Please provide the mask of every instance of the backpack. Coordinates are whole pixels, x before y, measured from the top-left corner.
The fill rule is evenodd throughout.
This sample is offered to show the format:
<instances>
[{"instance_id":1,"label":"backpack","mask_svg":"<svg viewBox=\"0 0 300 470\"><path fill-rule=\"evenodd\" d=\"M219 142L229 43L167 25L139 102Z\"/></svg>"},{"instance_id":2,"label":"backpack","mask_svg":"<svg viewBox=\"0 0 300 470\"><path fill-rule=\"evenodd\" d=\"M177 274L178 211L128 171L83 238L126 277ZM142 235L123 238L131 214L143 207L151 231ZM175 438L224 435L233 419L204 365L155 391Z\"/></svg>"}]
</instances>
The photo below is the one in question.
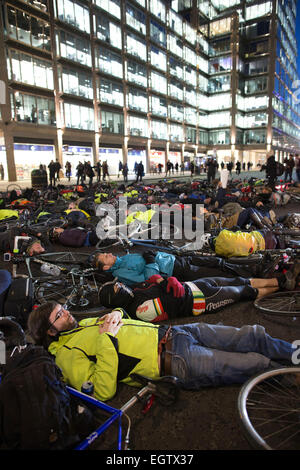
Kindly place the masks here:
<instances>
[{"instance_id":1,"label":"backpack","mask_svg":"<svg viewBox=\"0 0 300 470\"><path fill-rule=\"evenodd\" d=\"M13 316L18 323L24 328L26 327L28 317L33 307L34 301L33 284L31 278L20 278L16 279L13 279L5 298L4 305L4 316Z\"/></svg>"},{"instance_id":2,"label":"backpack","mask_svg":"<svg viewBox=\"0 0 300 470\"><path fill-rule=\"evenodd\" d=\"M284 173L285 169L284 171L284 165L282 163L278 162L276 162L276 176L280 176Z\"/></svg>"},{"instance_id":3,"label":"backpack","mask_svg":"<svg viewBox=\"0 0 300 470\"><path fill-rule=\"evenodd\" d=\"M28 345L24 351L15 354L9 359L4 367L0 388L0 442L1 448L13 450L53 450L70 449L82 438L77 431L78 420L76 414L77 407L72 403L70 394L62 380L62 373L50 355L43 347ZM83 431L91 431L91 427Z\"/></svg>"}]
</instances>

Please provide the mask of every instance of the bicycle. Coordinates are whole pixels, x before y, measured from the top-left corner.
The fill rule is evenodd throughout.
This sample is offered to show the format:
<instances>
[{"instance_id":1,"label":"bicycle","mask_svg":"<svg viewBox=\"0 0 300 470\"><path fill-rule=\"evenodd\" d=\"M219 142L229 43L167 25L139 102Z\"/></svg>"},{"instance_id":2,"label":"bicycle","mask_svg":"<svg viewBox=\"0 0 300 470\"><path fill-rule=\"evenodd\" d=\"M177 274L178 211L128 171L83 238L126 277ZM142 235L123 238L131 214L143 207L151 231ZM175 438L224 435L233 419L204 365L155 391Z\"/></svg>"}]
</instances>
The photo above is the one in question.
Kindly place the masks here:
<instances>
[{"instance_id":1,"label":"bicycle","mask_svg":"<svg viewBox=\"0 0 300 470\"><path fill-rule=\"evenodd\" d=\"M300 444L299 440L300 432L300 425L299 421L300 405L300 367L285 367L263 372L256 375L248 380L242 387L239 393L237 404L240 422L243 430L249 442L254 448L268 450L300 450Z\"/></svg>"},{"instance_id":2,"label":"bicycle","mask_svg":"<svg viewBox=\"0 0 300 470\"><path fill-rule=\"evenodd\" d=\"M64 305L68 308L73 315L82 318L97 314L103 314L108 310L100 305L98 294L99 288L99 284L97 280L98 275L97 271L89 266L90 253L70 252L60 252L56 253L45 253L29 257L25 255L14 255L11 260L13 264L13 277L28 277L32 280L34 293L34 300L39 304L52 300ZM41 267L46 267L46 271L54 271L52 276L48 274L43 276L41 272L35 272L34 265ZM17 268L24 263L27 270L27 274L17 274Z\"/></svg>"}]
</instances>

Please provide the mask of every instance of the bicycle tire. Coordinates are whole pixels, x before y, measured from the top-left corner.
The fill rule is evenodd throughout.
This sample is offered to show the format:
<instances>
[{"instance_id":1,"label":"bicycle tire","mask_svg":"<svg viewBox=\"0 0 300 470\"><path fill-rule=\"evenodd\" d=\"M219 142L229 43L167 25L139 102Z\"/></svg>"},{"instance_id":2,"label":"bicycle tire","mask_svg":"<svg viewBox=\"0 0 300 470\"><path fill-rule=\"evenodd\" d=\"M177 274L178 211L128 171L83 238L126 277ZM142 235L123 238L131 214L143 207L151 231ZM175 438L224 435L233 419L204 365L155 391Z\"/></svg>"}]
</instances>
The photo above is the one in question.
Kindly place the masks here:
<instances>
[{"instance_id":1,"label":"bicycle tire","mask_svg":"<svg viewBox=\"0 0 300 470\"><path fill-rule=\"evenodd\" d=\"M242 387L239 392L237 404L240 422L241 426L250 445L256 449L273 450L300 450L300 444L299 438L300 434L299 418L300 402L300 383L297 383L298 375L300 378L300 367L285 367L267 371L257 374L248 380ZM289 436L289 430L293 431Z\"/></svg>"},{"instance_id":2,"label":"bicycle tire","mask_svg":"<svg viewBox=\"0 0 300 470\"><path fill-rule=\"evenodd\" d=\"M76 317L84 318L96 315L101 316L108 310L99 303L98 290L93 289L84 296L84 298L79 298L76 294L72 295L75 289L75 286L69 283L66 279L57 278L51 277L53 278L45 278L35 279L34 284L34 295L35 301L40 305L52 300L63 305L66 304L69 311Z\"/></svg>"},{"instance_id":3,"label":"bicycle tire","mask_svg":"<svg viewBox=\"0 0 300 470\"><path fill-rule=\"evenodd\" d=\"M254 306L263 313L269 315L281 316L288 317L296 317L300 316L300 291L285 291L283 292L276 292L264 297L259 298L254 301Z\"/></svg>"},{"instance_id":4,"label":"bicycle tire","mask_svg":"<svg viewBox=\"0 0 300 470\"><path fill-rule=\"evenodd\" d=\"M71 251L66 252L44 253L36 255L32 258L33 262L35 259L53 264L60 266L64 266L68 267L73 266L81 266L85 265L90 255L90 253Z\"/></svg>"}]
</instances>

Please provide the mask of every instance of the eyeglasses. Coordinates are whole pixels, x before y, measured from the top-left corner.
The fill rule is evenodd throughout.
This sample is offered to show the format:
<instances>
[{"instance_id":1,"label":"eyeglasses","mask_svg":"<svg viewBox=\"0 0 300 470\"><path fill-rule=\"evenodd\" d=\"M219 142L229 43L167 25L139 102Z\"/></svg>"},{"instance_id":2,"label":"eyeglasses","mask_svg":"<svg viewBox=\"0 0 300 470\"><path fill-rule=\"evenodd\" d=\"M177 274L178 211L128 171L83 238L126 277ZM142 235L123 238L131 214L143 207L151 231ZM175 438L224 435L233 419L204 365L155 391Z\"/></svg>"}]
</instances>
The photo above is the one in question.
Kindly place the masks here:
<instances>
[{"instance_id":1,"label":"eyeglasses","mask_svg":"<svg viewBox=\"0 0 300 470\"><path fill-rule=\"evenodd\" d=\"M50 323L49 328L51 328L58 319L62 317L67 309L67 305L66 304L62 306L61 307L57 313L56 312L56 316L53 322Z\"/></svg>"}]
</instances>

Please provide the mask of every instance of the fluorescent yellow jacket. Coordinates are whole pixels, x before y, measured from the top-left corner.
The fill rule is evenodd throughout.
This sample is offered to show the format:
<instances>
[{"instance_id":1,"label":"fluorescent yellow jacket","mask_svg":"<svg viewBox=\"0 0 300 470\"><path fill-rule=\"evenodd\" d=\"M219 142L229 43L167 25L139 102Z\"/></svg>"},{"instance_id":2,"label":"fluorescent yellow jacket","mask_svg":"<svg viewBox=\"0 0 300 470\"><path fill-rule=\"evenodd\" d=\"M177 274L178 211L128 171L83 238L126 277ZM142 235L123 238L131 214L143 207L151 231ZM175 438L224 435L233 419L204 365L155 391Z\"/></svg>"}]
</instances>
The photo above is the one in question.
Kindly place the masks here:
<instances>
[{"instance_id":1,"label":"fluorescent yellow jacket","mask_svg":"<svg viewBox=\"0 0 300 470\"><path fill-rule=\"evenodd\" d=\"M130 214L126 217L126 224L130 224L131 223L135 220L140 220L138 221L146 223L148 225L156 211L150 209L146 211L140 211L134 212Z\"/></svg>"},{"instance_id":2,"label":"fluorescent yellow jacket","mask_svg":"<svg viewBox=\"0 0 300 470\"><path fill-rule=\"evenodd\" d=\"M60 333L58 340L51 343L48 351L55 356L55 361L62 371L66 383L76 389L80 390L82 385L85 381L91 381L94 385L94 396L101 401L107 401L115 395L119 381L132 385L138 385L128 376L132 373L138 373L153 378L158 378L160 374L158 366L158 326L141 321L124 319L123 324L115 337L108 333L99 334L99 318L89 318L80 321L78 327L72 330Z\"/></svg>"}]
</instances>

